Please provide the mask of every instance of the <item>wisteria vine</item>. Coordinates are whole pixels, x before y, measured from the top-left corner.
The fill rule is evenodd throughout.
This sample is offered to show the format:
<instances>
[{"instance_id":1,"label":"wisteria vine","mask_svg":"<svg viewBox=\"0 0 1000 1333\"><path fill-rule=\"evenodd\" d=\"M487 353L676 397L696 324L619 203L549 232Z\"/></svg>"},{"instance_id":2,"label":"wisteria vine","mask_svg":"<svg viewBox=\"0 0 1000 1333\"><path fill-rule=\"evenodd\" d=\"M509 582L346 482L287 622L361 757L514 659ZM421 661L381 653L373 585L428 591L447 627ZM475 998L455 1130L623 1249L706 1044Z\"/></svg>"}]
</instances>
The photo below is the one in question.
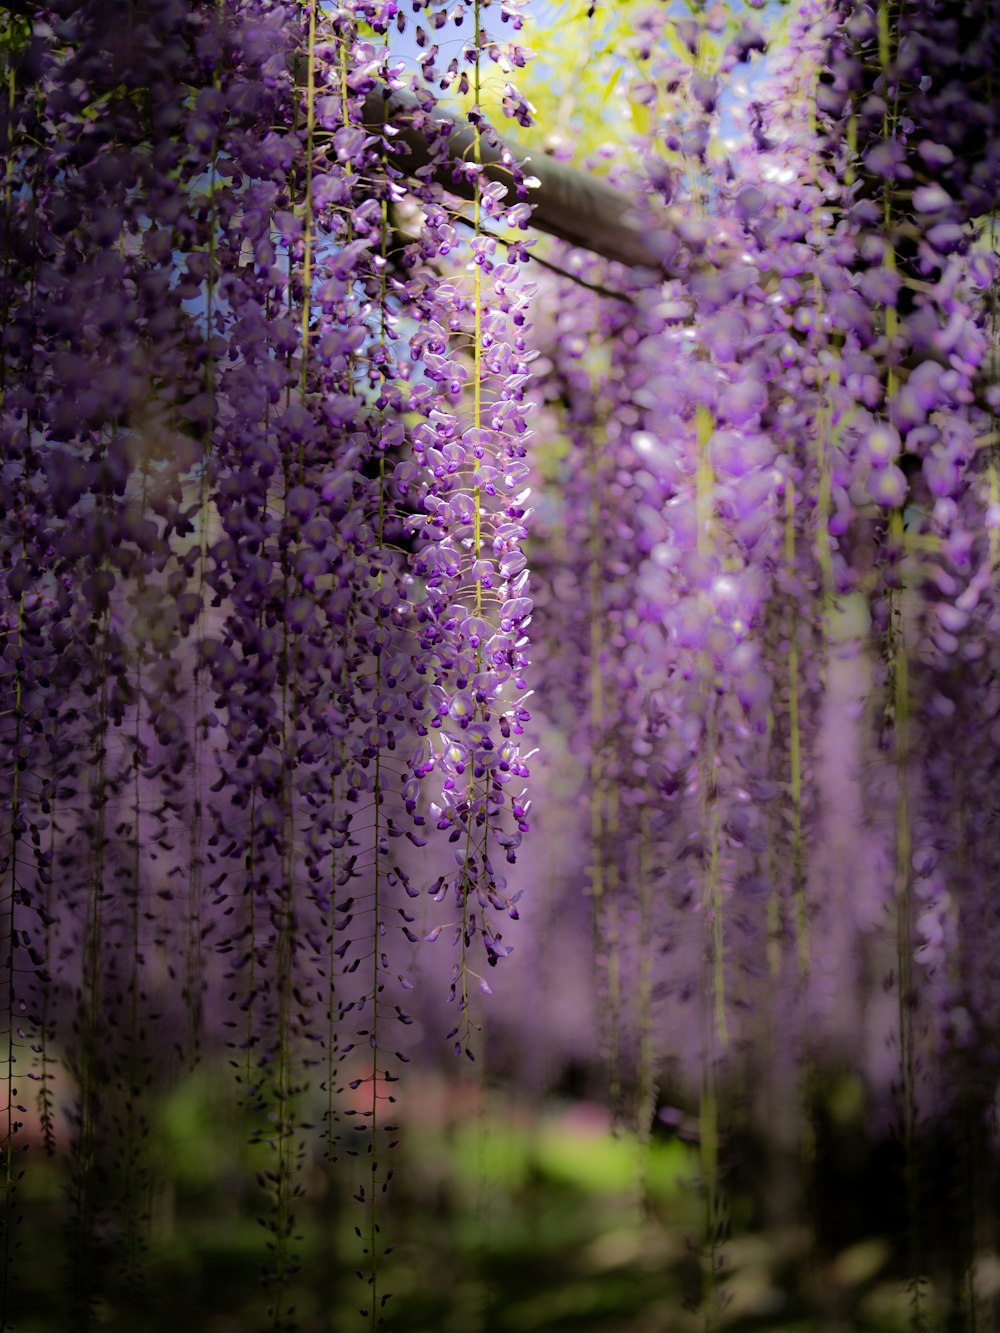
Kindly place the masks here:
<instances>
[{"instance_id":1,"label":"wisteria vine","mask_svg":"<svg viewBox=\"0 0 1000 1333\"><path fill-rule=\"evenodd\" d=\"M394 1092L431 976L412 947L451 938L449 1046L475 1058L475 997L516 944L522 886L559 912L590 911L604 1054L615 1119L648 1143L665 1069L697 1091L703 1215L701 1304L709 1325L723 1306L728 1211L719 1146L734 1117L763 1118L796 1080L798 1150L808 1155L811 1082L831 1053L863 1070L877 1113L898 1128L906 1164L913 1327L925 1327L931 1293L919 1175L923 1126L952 1119L983 1144L996 1136L996 840L998 475L995 227L1000 147L994 77L1000 31L988 3L805 0L775 44L755 9L637 7L613 58L634 133L619 157L582 163L622 189L655 265L624 263L531 233L538 181L505 129L534 133L520 0L436 6L423 0L68 2L17 5L5 18L0 642L3 660L4 1176L1 1329L14 1326L20 1166L35 1122L42 1151L66 1159L72 1328L91 1329L117 1266L126 1291L141 1294L156 1170L147 1148L156 1096L209 1051L225 1051L257 1176L268 1326L294 1328L300 1197L314 1161L358 1202L362 1321L378 1328L388 1297L384 1204L399 1127ZM578 791L568 803L528 785L531 755L561 734ZM535 846L573 828L564 879L514 864L535 802ZM973 1216L952 1304L975 1327ZM767 1071L757 1104L733 1091L744 1069Z\"/></svg>"}]
</instances>

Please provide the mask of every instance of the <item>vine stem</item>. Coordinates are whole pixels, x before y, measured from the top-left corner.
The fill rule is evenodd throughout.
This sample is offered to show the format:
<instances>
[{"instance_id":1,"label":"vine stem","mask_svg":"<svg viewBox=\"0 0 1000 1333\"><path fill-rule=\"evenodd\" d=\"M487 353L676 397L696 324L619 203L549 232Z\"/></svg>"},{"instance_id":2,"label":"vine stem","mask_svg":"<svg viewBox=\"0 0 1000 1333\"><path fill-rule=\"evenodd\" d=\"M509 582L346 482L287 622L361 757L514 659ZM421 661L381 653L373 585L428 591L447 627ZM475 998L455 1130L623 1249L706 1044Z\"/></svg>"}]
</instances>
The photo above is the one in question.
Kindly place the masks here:
<instances>
[{"instance_id":1,"label":"vine stem","mask_svg":"<svg viewBox=\"0 0 1000 1333\"><path fill-rule=\"evenodd\" d=\"M11 809L11 839L7 934L8 941L6 999L6 1078L5 1135L3 1165L3 1182L4 1196L0 1294L0 1333L10 1327L9 1320L11 1277L11 1250L15 1185L14 1164L14 1098L17 1094L13 1083L15 1060L15 913L18 888L17 876L20 811L20 749L22 733L22 686L20 670L16 670L14 700L15 724ZM24 614L24 592L19 597L17 640L19 657L23 642Z\"/></svg>"},{"instance_id":2,"label":"vine stem","mask_svg":"<svg viewBox=\"0 0 1000 1333\"><path fill-rule=\"evenodd\" d=\"M717 751L717 709L712 679L712 662L707 652L701 652L701 667L706 713L706 742L700 762L699 788L703 826L707 828L709 844L703 899L706 915L707 951L712 964L712 993L716 1036L721 1049L725 1050L729 1043L725 990L723 900L719 860L719 815L716 773ZM713 530L713 497L715 480L707 445L715 425L711 410L700 404L696 410L696 426L698 451L696 484L697 554L703 557L710 553ZM703 592L703 618L709 620L712 611Z\"/></svg>"},{"instance_id":3,"label":"vine stem","mask_svg":"<svg viewBox=\"0 0 1000 1333\"><path fill-rule=\"evenodd\" d=\"M382 439L385 416L384 393L388 335L386 312L387 287L388 201L383 197L380 211L379 322L380 374L383 388L378 407L379 442L377 534L378 566L376 577L375 723L376 745L374 768L374 845L372 940L373 952L371 998L370 1134L369 1143L370 1162L368 1208L370 1267L370 1326L373 1331L381 1325L380 1307L388 1297L379 1295L380 1261L380 1225L378 1219L378 1137L380 1126L378 1069L382 964L381 937L385 929L382 918L383 833L382 814L383 793L382 692L383 687L382 652L383 609L381 595L383 584L382 558L385 548L386 488L385 452Z\"/></svg>"},{"instance_id":4,"label":"vine stem","mask_svg":"<svg viewBox=\"0 0 1000 1333\"><path fill-rule=\"evenodd\" d=\"M794 594L792 600L788 661L789 701L789 768L792 823L792 880L796 935L800 975L808 976L810 965L802 815L802 742L800 708L799 614ZM796 552L795 515L796 492L794 482L790 476L785 486L785 553L786 565L790 575L794 572Z\"/></svg>"},{"instance_id":5,"label":"vine stem","mask_svg":"<svg viewBox=\"0 0 1000 1333\"><path fill-rule=\"evenodd\" d=\"M698 787L702 828L707 830L708 846L702 895L704 950L710 969L707 996L702 991L702 1082L699 1111L699 1157L705 1204L705 1243L703 1255L702 1311L706 1333L713 1327L715 1314L719 1247L722 1238L724 1210L719 1188L718 1159L719 1116L716 1059L717 1049L723 1053L729 1045L725 989L723 912L719 846L720 818L716 771L718 739L718 720L710 654L704 649L699 656L706 718L705 743L699 761ZM700 403L696 410L697 466L696 479L697 554L704 558L710 554L713 539L715 478L707 446L715 425L711 410ZM708 621L712 613L705 593L701 593L703 620Z\"/></svg>"},{"instance_id":6,"label":"vine stem","mask_svg":"<svg viewBox=\"0 0 1000 1333\"><path fill-rule=\"evenodd\" d=\"M470 1054L471 1022L469 1014L469 982L470 970L468 961L469 903L474 844L475 764L470 762L467 824L461 890L461 951L460 978L462 1023L464 1027L466 1052ZM480 57L481 21L481 0L474 0L474 34L475 60L473 70L473 94L477 115L473 127L473 159L477 169L473 201L473 224L476 241L482 236L482 203L481 184L482 152L481 131L478 117L481 91ZM477 249L473 262L474 306L473 426L479 442L482 418L482 257ZM478 564L482 547L482 494L480 484L473 482L473 560ZM482 578L477 575L475 582L475 615L482 616ZM481 645L476 648L477 674L482 666ZM477 702L474 709L474 718L478 720L484 710Z\"/></svg>"},{"instance_id":7,"label":"vine stem","mask_svg":"<svg viewBox=\"0 0 1000 1333\"><path fill-rule=\"evenodd\" d=\"M645 1219L649 1204L649 1172L651 1160L652 1134L657 1092L655 1064L653 1013L653 956L655 945L655 923L653 915L653 885L652 881L650 811L645 804L641 809L636 863L639 893L637 1006L639 1028L637 1050L637 1087L635 1105L635 1127L637 1151L636 1189L637 1219L641 1224Z\"/></svg>"},{"instance_id":8,"label":"vine stem","mask_svg":"<svg viewBox=\"0 0 1000 1333\"><path fill-rule=\"evenodd\" d=\"M909 1263L912 1288L911 1327L918 1333L925 1328L921 1287L921 1233L918 1167L916 1156L917 1118L913 974L912 833L908 769L909 691L909 664L904 621L904 587L889 589L889 632L888 653L891 685L889 702L893 718L893 742L896 788L895 830L896 846L894 885L896 929L898 1007L905 1185L907 1197ZM887 78L893 56L890 0L881 0L877 13L879 65ZM898 313L894 305L884 307L884 330L890 361L886 375L886 398L891 401L898 388L898 378L892 362L893 346L898 334ZM892 236L894 199L890 181L883 186L883 230L889 240L883 265L891 274L897 272L897 258ZM907 541L902 507L889 513L888 538L903 571ZM886 139L894 137L898 115L896 94L884 113L883 134Z\"/></svg>"}]
</instances>

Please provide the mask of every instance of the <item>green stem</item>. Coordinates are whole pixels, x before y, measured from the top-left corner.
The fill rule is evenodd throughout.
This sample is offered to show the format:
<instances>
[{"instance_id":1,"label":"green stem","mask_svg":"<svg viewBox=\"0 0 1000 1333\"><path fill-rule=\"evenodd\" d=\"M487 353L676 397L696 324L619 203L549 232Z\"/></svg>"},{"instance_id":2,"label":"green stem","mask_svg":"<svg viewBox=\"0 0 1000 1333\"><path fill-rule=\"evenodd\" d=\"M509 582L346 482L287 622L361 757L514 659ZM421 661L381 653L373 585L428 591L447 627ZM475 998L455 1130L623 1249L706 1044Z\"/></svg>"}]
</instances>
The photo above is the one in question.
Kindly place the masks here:
<instances>
[{"instance_id":1,"label":"green stem","mask_svg":"<svg viewBox=\"0 0 1000 1333\"><path fill-rule=\"evenodd\" d=\"M712 965L712 989L716 1035L720 1048L724 1051L729 1043L725 989L723 895L720 868L720 820L716 770L717 760L717 711L712 666L708 653L702 652L700 662L706 721L706 742L699 763L699 785L702 828L707 831L708 843L703 899L707 925L706 950ZM704 557L710 553L713 539L715 478L708 452L708 442L715 425L711 410L700 404L696 410L696 426L698 450L696 485L697 553ZM712 610L702 593L704 621L711 619Z\"/></svg>"},{"instance_id":2,"label":"green stem","mask_svg":"<svg viewBox=\"0 0 1000 1333\"><path fill-rule=\"evenodd\" d=\"M797 603L793 593L788 658L789 702L789 766L792 827L792 881L799 965L801 976L808 976L810 966L802 814L802 743L800 709L799 618ZM786 483L785 502L785 552L786 566L790 576L794 576L796 551L795 528L795 486L790 476Z\"/></svg>"},{"instance_id":3,"label":"green stem","mask_svg":"<svg viewBox=\"0 0 1000 1333\"><path fill-rule=\"evenodd\" d=\"M17 1092L13 1082L16 1057L15 925L18 884L18 846L20 838L21 802L20 779L21 766L20 753L22 734L22 687L20 671L15 668L15 686L14 709L15 717L11 809L12 826L7 914L7 937L8 941L6 999L6 1080L5 1133L3 1164L3 1191L4 1195L0 1284L0 1330L9 1329L12 1246L16 1186L14 1141L16 1128L14 1117L14 1102ZM24 624L24 593L19 598L17 637L18 657L23 644Z\"/></svg>"}]
</instances>

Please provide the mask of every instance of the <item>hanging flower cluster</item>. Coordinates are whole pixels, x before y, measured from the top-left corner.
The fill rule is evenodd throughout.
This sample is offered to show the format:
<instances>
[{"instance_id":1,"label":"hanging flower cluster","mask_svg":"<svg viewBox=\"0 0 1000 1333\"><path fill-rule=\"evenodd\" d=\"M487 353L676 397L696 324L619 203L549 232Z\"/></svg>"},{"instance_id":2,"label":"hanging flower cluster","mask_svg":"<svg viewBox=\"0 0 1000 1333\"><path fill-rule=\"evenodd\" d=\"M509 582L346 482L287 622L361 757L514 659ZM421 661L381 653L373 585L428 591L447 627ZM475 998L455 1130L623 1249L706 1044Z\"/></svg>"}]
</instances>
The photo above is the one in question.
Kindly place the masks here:
<instances>
[{"instance_id":1,"label":"hanging flower cluster","mask_svg":"<svg viewBox=\"0 0 1000 1333\"><path fill-rule=\"evenodd\" d=\"M468 979L510 952L501 921L518 915L498 865L513 861L527 824L524 680L530 602L524 556L528 284L521 282L518 246L500 264L489 231L507 217L506 193L476 168L471 237L434 172L450 160L443 117L425 177L411 178L398 124L370 122L371 93L407 82L388 35L406 21L396 5L161 5L124 25L103 5L42 8L12 35L15 58L6 187L3 425L5 766L7 1144L34 1080L51 1145L57 1133L50 1082L58 1052L79 1085L73 1137L74 1295L82 1321L101 1287L106 1226L124 1231L134 1280L142 1264L147 1086L171 1076L152 1064L148 1024L159 1023L181 1063L194 1061L204 1040L228 1042L253 1136L267 1161L270 1320L285 1328L306 1101L322 1082L328 1154L341 1152L340 1114L357 1092L371 1170L357 1191L369 1211L371 1326L383 1316L375 1201L388 1176L375 1157L391 1134L392 1020L406 1023L404 957L423 889L451 902L462 954L455 971L459 1048L469 1045ZM491 41L465 51L466 78L481 58L523 65L519 52ZM124 1160L125 1198L110 1198L98 1183L116 1153ZM432 63L425 62L414 121L433 125ZM401 853L403 836L422 851L419 863ZM493 131L474 113L476 139ZM511 114L526 114L511 85ZM416 235L397 229L416 213Z\"/></svg>"},{"instance_id":2,"label":"hanging flower cluster","mask_svg":"<svg viewBox=\"0 0 1000 1333\"><path fill-rule=\"evenodd\" d=\"M641 1133L655 1067L671 1057L701 1068L702 1145L716 1143L720 1087L737 1076L726 1052L747 1050L781 1082L776 1040L804 1064L837 1051L869 1072L883 1097L893 1087L910 1174L922 1119L971 1098L980 1134L988 1131L996 1069L989 1037L993 910L984 899L992 868L992 738L991 591L995 561L993 250L987 216L997 197L995 108L970 90L985 88L998 34L985 12L949 17L945 51L925 8L804 5L787 42L734 105L723 80L761 46L752 19L729 21L720 7L685 21L650 12L635 28L632 100L651 127L640 146L643 176L620 177L644 213L667 280L638 288L569 252L566 269L629 294L634 312L611 375L594 361L592 330L617 315L568 283L541 346L551 368L541 387L574 441L552 497L551 532L591 533L570 555L579 587L570 608L546 604L540 657L558 664L569 636L589 668L579 676L595 724L580 777L596 810L602 783L614 790L614 837L609 854L603 811L591 818L594 895L605 922L604 963L609 998L633 977L629 1079ZM714 1148L705 1150L707 1302L712 1303L720 1198ZM664 1038L658 1060L641 1042L651 1000ZM878 956L895 1012L867 979ZM598 601L581 611L588 561ZM600 897L609 879L616 886L612 917ZM865 1023L876 1038L861 1049L857 1033ZM922 1271L917 1241L910 1272Z\"/></svg>"},{"instance_id":3,"label":"hanging flower cluster","mask_svg":"<svg viewBox=\"0 0 1000 1333\"><path fill-rule=\"evenodd\" d=\"M821 845L823 773L805 771L820 736L825 694L836 685L830 651L862 596L877 634L901 615L901 583L933 584L933 619L912 608L906 770L915 769L924 726L952 709L922 671L932 651L961 651L958 637L988 588L991 544L987 302L994 269L967 211L987 207L964 180L970 161L991 158L990 139L952 149L929 139L943 119L928 99L938 82L954 97L954 79L936 64L906 71L907 86L890 85L909 37L893 37L875 90L864 100L852 71L879 67L878 15L859 9L848 23L818 7L803 10L787 52L770 59L766 82L754 86L738 151L714 131L723 75L758 47L746 23L728 35L719 14L677 25L662 16L642 24L635 43L643 75L632 91L659 127L649 149L644 190L669 280L633 296L641 337L629 360L643 369L615 376L613 426L588 420L581 440L629 490L616 510L634 566L628 576L605 544L607 578L628 579L633 641L643 669L614 691L617 708L631 689L642 702L651 747L631 779L649 796L649 764L663 799L689 809L691 829L674 808L668 823L679 855L699 862L687 900L696 902L705 860L725 866L723 899L778 886L773 856L791 868L787 923L808 967L807 921L827 909L807 892L806 848ZM595 317L566 311L554 323L552 396L560 395L593 336L573 337L576 323L594 329ZM894 669L884 650L872 668L886 698L870 743L892 751ZM930 173L951 160L961 161L952 210ZM765 807L792 797L790 829L777 833ZM574 464L562 484L568 506L583 471ZM566 286L562 299L585 310L587 296ZM573 385L571 412L583 412L586 390Z\"/></svg>"},{"instance_id":4,"label":"hanging flower cluster","mask_svg":"<svg viewBox=\"0 0 1000 1333\"><path fill-rule=\"evenodd\" d=\"M660 271L630 270L564 246L531 272L529 177L482 108L489 78L505 119L530 131L520 3L500 5L501 43L485 20L489 5L251 0L118 7L56 0L8 23L0 466L0 646L4 687L0 872L4 877L5 1261L12 1253L20 1121L35 1104L49 1151L62 1150L53 1076L62 1062L76 1085L69 1150L75 1323L86 1328L112 1262L142 1279L151 1095L208 1047L226 1049L261 1170L270 1324L289 1328L302 1169L320 1139L365 1211L364 1318L376 1328L386 1300L380 1215L404 1027L413 1023L414 945L451 937L452 1047L472 1057L472 997L513 948L520 890L507 880L528 826L531 692L580 774L572 895L585 857L615 1114L649 1135L658 1065L700 1071L707 1303L712 1304L724 1205L714 1147L734 1051L765 1068L836 1051L894 1090L909 1159L924 1115L953 1111L961 1092L985 1127L997 1078L994 908L998 532L995 207L1000 144L991 84L1000 34L987 5L804 2L773 53L754 13L642 11L620 52L637 138L610 173L633 200ZM551 793L539 810L543 829L564 822Z\"/></svg>"}]
</instances>

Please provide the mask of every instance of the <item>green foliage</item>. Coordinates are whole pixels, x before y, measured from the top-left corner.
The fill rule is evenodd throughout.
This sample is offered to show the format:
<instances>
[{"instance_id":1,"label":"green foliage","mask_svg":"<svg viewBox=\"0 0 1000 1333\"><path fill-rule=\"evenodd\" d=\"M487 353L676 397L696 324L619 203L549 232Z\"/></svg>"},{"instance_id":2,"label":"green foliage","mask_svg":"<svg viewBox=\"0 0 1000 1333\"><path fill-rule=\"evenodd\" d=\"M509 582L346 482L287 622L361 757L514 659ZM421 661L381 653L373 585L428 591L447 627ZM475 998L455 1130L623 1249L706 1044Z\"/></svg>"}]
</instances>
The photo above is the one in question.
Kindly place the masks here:
<instances>
[{"instance_id":1,"label":"green foliage","mask_svg":"<svg viewBox=\"0 0 1000 1333\"><path fill-rule=\"evenodd\" d=\"M497 1090L482 1105L467 1087L414 1077L395 1183L384 1207L397 1247L392 1261L392 1333L696 1333L703 1325L697 1308L697 1151L676 1138L655 1137L646 1150L628 1132L613 1136L589 1104L558 1104L532 1112ZM254 1151L233 1121L224 1069L205 1065L161 1095L149 1145L154 1179L147 1224L154 1249L139 1293L112 1279L93 1326L108 1333L174 1333L181 1327L204 1333L253 1333L259 1322L257 1263L264 1192L251 1183ZM739 1235L726 1245L718 1328L737 1332L808 1333L835 1310L858 1333L894 1333L907 1327L907 1298L892 1270L892 1248L883 1236L864 1237L833 1257L818 1288L805 1231L761 1227L758 1201L736 1186L733 1202L741 1218ZM341 1168L313 1160L305 1169L306 1196L301 1200L302 1269L292 1280L301 1333L340 1333L351 1326L356 1303L356 1207L347 1196ZM33 1219L21 1255L17 1333L60 1333L68 1324L59 1280L65 1220L56 1167L38 1154L23 1186ZM831 1084L827 1106L835 1120L856 1121L852 1082ZM646 1200L635 1198L636 1162L645 1151ZM104 1236L109 1271L114 1272L116 1237Z\"/></svg>"}]
</instances>

